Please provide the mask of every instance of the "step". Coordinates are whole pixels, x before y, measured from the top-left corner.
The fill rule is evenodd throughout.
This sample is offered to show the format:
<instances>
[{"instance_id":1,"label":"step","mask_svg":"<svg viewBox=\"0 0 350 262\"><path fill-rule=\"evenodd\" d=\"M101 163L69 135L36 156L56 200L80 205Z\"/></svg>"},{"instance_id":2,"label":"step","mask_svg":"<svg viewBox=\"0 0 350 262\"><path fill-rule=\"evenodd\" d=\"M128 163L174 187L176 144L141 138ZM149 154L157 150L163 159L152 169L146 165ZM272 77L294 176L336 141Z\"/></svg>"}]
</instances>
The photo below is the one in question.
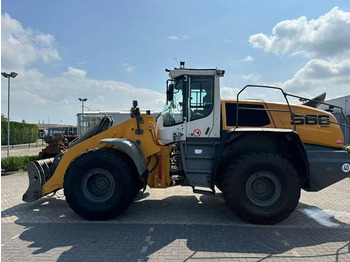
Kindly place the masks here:
<instances>
[{"instance_id":1,"label":"step","mask_svg":"<svg viewBox=\"0 0 350 262\"><path fill-rule=\"evenodd\" d=\"M191 155L187 155L186 154L185 159L207 159L214 160L214 156L207 156Z\"/></svg>"},{"instance_id":2,"label":"step","mask_svg":"<svg viewBox=\"0 0 350 262\"><path fill-rule=\"evenodd\" d=\"M187 169L186 173L187 173L202 174L200 173L205 174L212 174L212 170L195 170Z\"/></svg>"},{"instance_id":3,"label":"step","mask_svg":"<svg viewBox=\"0 0 350 262\"><path fill-rule=\"evenodd\" d=\"M208 190L196 189L195 187L191 187L193 188L193 192L195 193L209 195L215 195L215 189L212 190L208 188Z\"/></svg>"}]
</instances>

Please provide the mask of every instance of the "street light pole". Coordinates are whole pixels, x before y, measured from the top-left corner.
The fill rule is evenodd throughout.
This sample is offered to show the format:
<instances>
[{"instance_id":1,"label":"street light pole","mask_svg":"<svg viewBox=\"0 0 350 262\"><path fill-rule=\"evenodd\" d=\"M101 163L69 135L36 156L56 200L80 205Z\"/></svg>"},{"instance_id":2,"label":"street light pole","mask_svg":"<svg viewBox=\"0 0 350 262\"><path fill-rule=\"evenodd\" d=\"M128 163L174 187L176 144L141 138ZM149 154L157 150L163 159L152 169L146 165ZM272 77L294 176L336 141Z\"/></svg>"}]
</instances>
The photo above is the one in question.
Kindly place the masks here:
<instances>
[{"instance_id":1,"label":"street light pole","mask_svg":"<svg viewBox=\"0 0 350 262\"><path fill-rule=\"evenodd\" d=\"M80 102L81 100L82 104L82 114L81 121L82 119L81 123L80 128L80 133L82 133L82 129L84 118L84 102L85 102L89 99L85 98L78 98Z\"/></svg>"},{"instance_id":2,"label":"street light pole","mask_svg":"<svg viewBox=\"0 0 350 262\"><path fill-rule=\"evenodd\" d=\"M8 73L4 72L2 72L1 75L6 78L8 79L8 120L7 118L8 126L7 144L7 158L9 157L9 153L10 137L10 78L15 78L18 74L15 72Z\"/></svg>"}]
</instances>

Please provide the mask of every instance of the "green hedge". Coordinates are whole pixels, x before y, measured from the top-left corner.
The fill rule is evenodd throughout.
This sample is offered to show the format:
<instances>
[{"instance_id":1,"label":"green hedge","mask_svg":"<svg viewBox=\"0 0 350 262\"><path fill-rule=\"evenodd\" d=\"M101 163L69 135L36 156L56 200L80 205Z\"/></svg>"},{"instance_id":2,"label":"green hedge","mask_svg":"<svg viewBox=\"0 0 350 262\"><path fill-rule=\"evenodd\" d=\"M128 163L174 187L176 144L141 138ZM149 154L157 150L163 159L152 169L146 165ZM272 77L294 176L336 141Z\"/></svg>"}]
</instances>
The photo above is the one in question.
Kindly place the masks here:
<instances>
[{"instance_id":1,"label":"green hedge","mask_svg":"<svg viewBox=\"0 0 350 262\"><path fill-rule=\"evenodd\" d=\"M7 172L12 171L26 170L26 164L32 161L38 160L38 156L14 156L10 157L1 159L1 168Z\"/></svg>"},{"instance_id":2,"label":"green hedge","mask_svg":"<svg viewBox=\"0 0 350 262\"><path fill-rule=\"evenodd\" d=\"M350 146L346 146L345 149L347 151L350 153Z\"/></svg>"},{"instance_id":3,"label":"green hedge","mask_svg":"<svg viewBox=\"0 0 350 262\"><path fill-rule=\"evenodd\" d=\"M32 143L36 142L38 139L38 126L34 124L29 124L10 121L10 144L13 145L21 144ZM7 128L8 126L7 121L1 121L1 144L3 145L7 145L7 134L8 130Z\"/></svg>"}]
</instances>

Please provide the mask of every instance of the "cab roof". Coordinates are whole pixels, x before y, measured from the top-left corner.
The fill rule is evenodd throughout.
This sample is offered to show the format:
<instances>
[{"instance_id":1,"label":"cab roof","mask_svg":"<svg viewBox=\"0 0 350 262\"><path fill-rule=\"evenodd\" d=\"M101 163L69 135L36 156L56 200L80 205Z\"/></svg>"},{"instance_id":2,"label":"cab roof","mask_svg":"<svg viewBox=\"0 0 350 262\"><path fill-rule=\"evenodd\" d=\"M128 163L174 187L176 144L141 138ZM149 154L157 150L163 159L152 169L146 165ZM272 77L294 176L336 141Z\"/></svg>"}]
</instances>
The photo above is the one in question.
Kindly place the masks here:
<instances>
[{"instance_id":1,"label":"cab roof","mask_svg":"<svg viewBox=\"0 0 350 262\"><path fill-rule=\"evenodd\" d=\"M221 77L224 76L225 72L224 70L216 69L218 68L212 69L202 69L186 68L185 69L184 64L185 63L181 64L180 68L175 68L172 70L166 69L165 71L169 73L169 77L172 79L176 78L183 75L217 75Z\"/></svg>"}]
</instances>

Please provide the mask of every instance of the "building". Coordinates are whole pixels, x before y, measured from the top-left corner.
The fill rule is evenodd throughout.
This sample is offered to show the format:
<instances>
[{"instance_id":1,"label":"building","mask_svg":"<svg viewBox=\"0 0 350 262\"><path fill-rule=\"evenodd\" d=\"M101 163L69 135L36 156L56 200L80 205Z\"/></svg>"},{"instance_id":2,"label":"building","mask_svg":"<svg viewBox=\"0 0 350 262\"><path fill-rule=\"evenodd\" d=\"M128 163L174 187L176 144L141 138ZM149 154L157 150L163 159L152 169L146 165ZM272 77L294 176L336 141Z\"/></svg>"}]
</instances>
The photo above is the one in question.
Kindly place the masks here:
<instances>
[{"instance_id":1,"label":"building","mask_svg":"<svg viewBox=\"0 0 350 262\"><path fill-rule=\"evenodd\" d=\"M39 134L39 138L42 138L43 135L47 130L48 134L55 134L60 133L65 135L69 135L73 136L77 135L77 127L75 126L69 125L51 124L38 124Z\"/></svg>"},{"instance_id":2,"label":"building","mask_svg":"<svg viewBox=\"0 0 350 262\"><path fill-rule=\"evenodd\" d=\"M114 120L113 125L116 125L127 120L131 118L130 115L130 111L85 111L84 114L80 113L77 114L77 123L78 133L80 134L88 130L99 123L104 116L109 116ZM153 111L150 115L154 117L157 117L160 113L160 111ZM141 110L141 114L146 114L146 111Z\"/></svg>"},{"instance_id":3,"label":"building","mask_svg":"<svg viewBox=\"0 0 350 262\"><path fill-rule=\"evenodd\" d=\"M326 105L322 105L318 108L331 112L337 119L339 124L344 125L344 126L342 126L341 126L344 136L344 143L346 144L350 144L350 132L349 127L345 126L346 125L350 123L350 95L346 96L345 96L325 101L325 103L337 106L337 107L332 108L334 107ZM339 107L341 108L336 108Z\"/></svg>"}]
</instances>

